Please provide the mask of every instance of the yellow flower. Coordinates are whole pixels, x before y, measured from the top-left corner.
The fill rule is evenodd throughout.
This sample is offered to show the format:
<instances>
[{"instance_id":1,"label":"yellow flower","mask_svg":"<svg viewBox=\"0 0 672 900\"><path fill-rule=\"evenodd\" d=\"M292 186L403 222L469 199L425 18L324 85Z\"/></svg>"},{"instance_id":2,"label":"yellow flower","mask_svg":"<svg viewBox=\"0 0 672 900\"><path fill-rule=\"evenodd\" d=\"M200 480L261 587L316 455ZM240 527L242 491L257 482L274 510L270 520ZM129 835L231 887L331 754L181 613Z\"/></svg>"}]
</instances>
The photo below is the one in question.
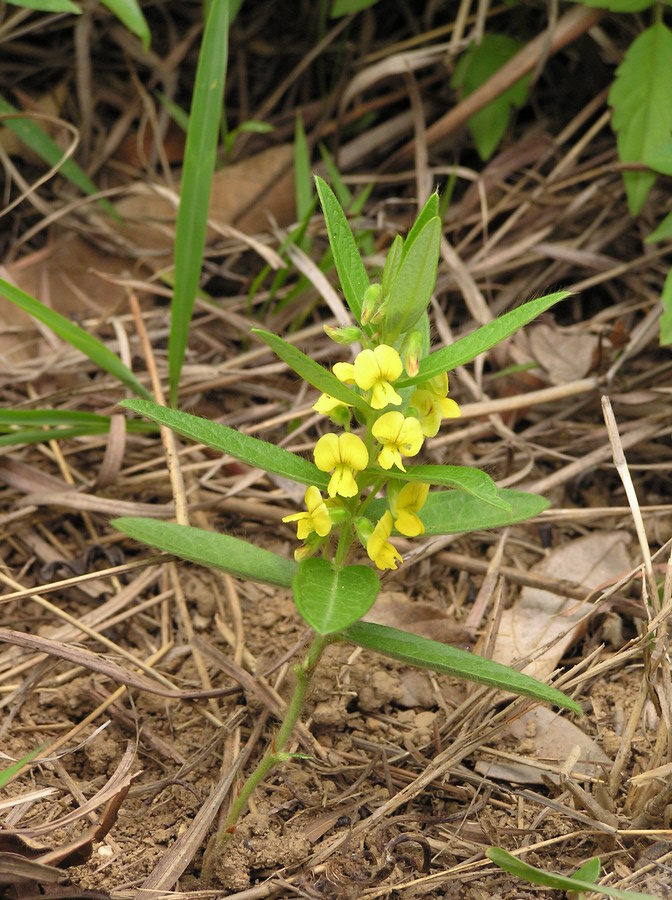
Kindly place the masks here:
<instances>
[{"instance_id":1,"label":"yellow flower","mask_svg":"<svg viewBox=\"0 0 672 900\"><path fill-rule=\"evenodd\" d=\"M323 472L333 471L328 488L329 496L333 498L337 494L344 497L352 497L357 495L359 491L355 478L355 473L365 469L369 462L368 453L364 443L358 436L348 433L338 435L329 433L322 436L315 445L314 456L316 466Z\"/></svg>"},{"instance_id":2,"label":"yellow flower","mask_svg":"<svg viewBox=\"0 0 672 900\"><path fill-rule=\"evenodd\" d=\"M400 454L408 457L415 456L419 451L423 442L423 436L420 422L415 417L405 417L401 412L393 411L384 414L377 419L372 428L373 436L384 445L377 458L379 465L388 471L394 464L403 471L405 470Z\"/></svg>"},{"instance_id":3,"label":"yellow flower","mask_svg":"<svg viewBox=\"0 0 672 900\"><path fill-rule=\"evenodd\" d=\"M431 379L414 392L410 399L410 404L418 410L420 422L423 434L428 437L433 437L438 433L442 418L455 418L460 416L461 412L457 403L451 399L447 398L448 388L448 379L446 373L442 374Z\"/></svg>"},{"instance_id":4,"label":"yellow flower","mask_svg":"<svg viewBox=\"0 0 672 900\"><path fill-rule=\"evenodd\" d=\"M333 397L323 392L312 408L313 410L327 416L336 424L343 425L350 420L350 404Z\"/></svg>"},{"instance_id":5,"label":"yellow flower","mask_svg":"<svg viewBox=\"0 0 672 900\"><path fill-rule=\"evenodd\" d=\"M415 537L424 533L425 529L423 524L417 513L423 506L427 498L430 485L425 483L417 482L407 482L396 495L390 494L390 507L394 520L394 526L398 532L408 537Z\"/></svg>"},{"instance_id":6,"label":"yellow flower","mask_svg":"<svg viewBox=\"0 0 672 900\"><path fill-rule=\"evenodd\" d=\"M354 363L354 376L355 382L359 388L366 391L372 390L370 405L375 409L382 409L391 404L398 405L402 403L402 398L394 389L391 383L401 376L403 368L401 358L395 349L382 343L374 349L365 349L358 354Z\"/></svg>"},{"instance_id":7,"label":"yellow flower","mask_svg":"<svg viewBox=\"0 0 672 900\"><path fill-rule=\"evenodd\" d=\"M308 511L289 515L282 518L283 522L297 521L297 538L303 541L315 531L321 538L327 536L330 532L332 524L328 509L318 488L310 485L305 492L304 501Z\"/></svg>"},{"instance_id":8,"label":"yellow flower","mask_svg":"<svg viewBox=\"0 0 672 900\"><path fill-rule=\"evenodd\" d=\"M401 554L388 540L392 529L392 516L388 509L375 527L373 532L366 545L367 554L377 567L382 570L389 569L397 570L396 560L403 561Z\"/></svg>"},{"instance_id":9,"label":"yellow flower","mask_svg":"<svg viewBox=\"0 0 672 900\"><path fill-rule=\"evenodd\" d=\"M332 371L341 382L347 385L353 385L355 382L354 367L353 363L338 362L334 364Z\"/></svg>"}]
</instances>

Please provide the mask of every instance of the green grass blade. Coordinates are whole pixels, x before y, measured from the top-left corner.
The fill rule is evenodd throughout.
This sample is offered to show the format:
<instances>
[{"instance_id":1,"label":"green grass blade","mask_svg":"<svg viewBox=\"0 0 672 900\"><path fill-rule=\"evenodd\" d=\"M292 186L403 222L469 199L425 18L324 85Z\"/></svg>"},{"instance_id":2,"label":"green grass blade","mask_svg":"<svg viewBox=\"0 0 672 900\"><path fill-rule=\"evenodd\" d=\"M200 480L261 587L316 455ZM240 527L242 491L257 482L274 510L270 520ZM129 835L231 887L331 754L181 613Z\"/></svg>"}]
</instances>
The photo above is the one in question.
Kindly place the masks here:
<instances>
[{"instance_id":1,"label":"green grass blade","mask_svg":"<svg viewBox=\"0 0 672 900\"><path fill-rule=\"evenodd\" d=\"M207 221L221 116L228 54L229 0L212 0L201 45L191 106L185 150L181 194L176 224L175 247L175 281L171 313L171 327L168 347L170 395L172 405L176 405L181 370L188 339L189 328L200 275L207 228Z\"/></svg>"},{"instance_id":2,"label":"green grass blade","mask_svg":"<svg viewBox=\"0 0 672 900\"><path fill-rule=\"evenodd\" d=\"M310 155L300 111L296 115L294 150L294 166L297 220L301 221L308 215L312 215L313 203L313 186L311 174Z\"/></svg>"},{"instance_id":3,"label":"green grass blade","mask_svg":"<svg viewBox=\"0 0 672 900\"><path fill-rule=\"evenodd\" d=\"M98 193L98 188L72 158L64 159L64 153L62 149L43 129L38 122L32 120L27 113L21 111L0 97L0 114L6 114L2 123L13 132L35 153L51 167L59 166L59 173L66 179L85 194L91 196ZM108 200L102 199L97 202L110 215L117 220L120 218Z\"/></svg>"},{"instance_id":4,"label":"green grass blade","mask_svg":"<svg viewBox=\"0 0 672 900\"><path fill-rule=\"evenodd\" d=\"M570 296L569 291L560 291L528 302L522 306L503 315L450 345L434 352L420 362L418 375L411 378L402 378L395 382L395 387L400 388L421 382L465 364L511 335L554 305Z\"/></svg>"},{"instance_id":5,"label":"green grass blade","mask_svg":"<svg viewBox=\"0 0 672 900\"><path fill-rule=\"evenodd\" d=\"M79 15L81 12L81 8L69 0L9 0L10 4L16 6L28 9L50 13L70 13Z\"/></svg>"},{"instance_id":6,"label":"green grass blade","mask_svg":"<svg viewBox=\"0 0 672 900\"><path fill-rule=\"evenodd\" d=\"M260 547L229 535L206 531L198 528L148 518L122 517L111 521L111 525L134 539L198 564L222 570L241 578L287 587L291 587L298 568L296 563Z\"/></svg>"},{"instance_id":7,"label":"green grass blade","mask_svg":"<svg viewBox=\"0 0 672 900\"><path fill-rule=\"evenodd\" d=\"M385 626L367 622L359 622L345 628L341 633L350 642L419 668L429 669L525 696L581 713L581 706L561 692L505 665L421 636Z\"/></svg>"},{"instance_id":8,"label":"green grass blade","mask_svg":"<svg viewBox=\"0 0 672 900\"><path fill-rule=\"evenodd\" d=\"M151 400L152 395L138 380L128 367L99 340L23 291L0 278L0 294L51 329L56 334L72 346L79 350L102 369L115 377L135 394Z\"/></svg>"},{"instance_id":9,"label":"green grass blade","mask_svg":"<svg viewBox=\"0 0 672 900\"><path fill-rule=\"evenodd\" d=\"M108 8L122 23L125 27L140 39L145 52L149 50L151 39L150 31L146 20L136 0L101 0L102 4Z\"/></svg>"},{"instance_id":10,"label":"green grass blade","mask_svg":"<svg viewBox=\"0 0 672 900\"><path fill-rule=\"evenodd\" d=\"M661 900L652 895L618 889L548 872L530 865L498 847L490 847L486 854L490 860L503 870L527 882L562 891L585 892L592 892L615 898L619 900Z\"/></svg>"},{"instance_id":11,"label":"green grass blade","mask_svg":"<svg viewBox=\"0 0 672 900\"><path fill-rule=\"evenodd\" d=\"M254 467L263 469L306 485L314 485L322 489L326 488L329 478L308 460L273 444L241 433L225 425L142 400L127 400L121 402L120 406L134 411L191 439L236 458Z\"/></svg>"},{"instance_id":12,"label":"green grass blade","mask_svg":"<svg viewBox=\"0 0 672 900\"><path fill-rule=\"evenodd\" d=\"M1 771L0 772L0 789L4 787L20 770L37 756L44 748L43 746L30 752L24 757Z\"/></svg>"}]
</instances>

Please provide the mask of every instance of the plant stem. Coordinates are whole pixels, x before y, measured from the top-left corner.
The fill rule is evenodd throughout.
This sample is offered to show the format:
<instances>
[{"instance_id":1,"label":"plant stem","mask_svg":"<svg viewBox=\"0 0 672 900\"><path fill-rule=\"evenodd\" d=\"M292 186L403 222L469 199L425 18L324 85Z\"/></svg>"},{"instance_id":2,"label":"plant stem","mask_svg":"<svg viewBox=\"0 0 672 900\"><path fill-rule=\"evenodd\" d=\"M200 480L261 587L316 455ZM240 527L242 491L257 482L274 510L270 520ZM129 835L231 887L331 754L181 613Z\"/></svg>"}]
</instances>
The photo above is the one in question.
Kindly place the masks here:
<instances>
[{"instance_id":1,"label":"plant stem","mask_svg":"<svg viewBox=\"0 0 672 900\"><path fill-rule=\"evenodd\" d=\"M234 833L234 827L254 790L277 764L285 761L289 758L288 754L283 752L302 711L304 702L314 671L326 646L333 641L333 637L315 634L304 661L295 667L296 684L293 695L272 745L256 768L248 778L232 805L227 818L223 826L210 843L204 856L203 873L206 882L211 880L216 860Z\"/></svg>"}]
</instances>

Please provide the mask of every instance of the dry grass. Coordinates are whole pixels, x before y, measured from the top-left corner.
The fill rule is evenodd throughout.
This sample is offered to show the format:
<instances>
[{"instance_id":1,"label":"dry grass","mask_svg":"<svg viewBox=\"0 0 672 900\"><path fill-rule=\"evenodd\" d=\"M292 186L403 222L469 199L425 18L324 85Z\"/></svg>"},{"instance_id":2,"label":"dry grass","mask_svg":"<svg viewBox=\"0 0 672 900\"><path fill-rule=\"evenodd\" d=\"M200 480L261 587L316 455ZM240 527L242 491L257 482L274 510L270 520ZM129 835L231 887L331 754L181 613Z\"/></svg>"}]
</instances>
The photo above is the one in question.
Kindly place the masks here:
<instances>
[{"instance_id":1,"label":"dry grass","mask_svg":"<svg viewBox=\"0 0 672 900\"><path fill-rule=\"evenodd\" d=\"M257 5L234 26L227 111L231 122L263 117L277 128L270 137L242 136L235 157L251 161L257 179L210 237L203 284L215 300L197 302L181 390L182 406L300 452L309 452L318 434L313 395L248 334L253 324L281 333L325 365L337 358L321 327L343 315L339 300L298 254L294 262L313 284L293 297L294 275L273 299L266 283L249 304L246 289L292 223L291 157L280 146L292 137L294 110L300 104L310 143L327 140L351 188L376 181L359 226L370 228L379 252L409 223L427 190L457 175L454 199L447 212L433 314L436 342L448 342L524 299L563 286L577 293L553 315L450 379L464 416L429 443L426 458L482 466L502 485L546 493L554 507L524 528L401 545L407 561L398 577L384 581L394 615L407 606L461 642L493 649L498 626L524 586L542 588L579 610L580 627L563 660L560 685L583 703L586 715L575 723L604 750L609 761L586 767L572 750L561 760L537 755L534 730L516 738L506 731L528 706L431 675L405 707L408 673L355 651L333 648L295 745L312 760L295 762L259 791L234 858L228 896L521 897L539 893L493 868L483 854L495 842L550 870L567 871L599 853L611 885L669 896L672 734L668 618L672 603L670 469L670 357L657 346L658 300L669 263L669 247L645 247L641 227L660 220L670 201L666 184L656 187L640 223L628 215L606 101L609 71L586 63L596 48L586 39L559 58L540 40L529 69L547 62L532 109L511 128L503 150L484 168L476 162L446 89L446 66L481 23L464 2L450 27L432 19L431 8L411 23L366 13L356 33L341 21L320 35L309 3L304 20L273 4ZM268 741L305 630L283 593L152 556L108 528L116 514L175 516L291 554L294 533L279 520L298 503L296 488L196 446L125 433L118 418L109 436L2 449L0 665L0 747L14 760L40 745L40 763L10 783L1 802L0 852L67 866L72 883L122 897L221 896L197 881L203 844L241 776ZM80 130L79 159L121 205L140 193L137 222L158 194L145 184L175 189L181 140L151 96L156 87L184 102L193 73L200 9L170 15L148 9L157 37L149 64L123 30L91 21L75 34L60 19L32 34L29 17L5 29L4 84L37 98L56 79L66 84L56 112ZM160 279L169 256L171 220L154 251L80 202L57 179L39 187L36 160L4 149L9 201L30 188L5 219L4 262L13 277L105 339L158 391L167 381L168 291ZM8 313L4 305L2 406L112 412L122 393L80 355ZM588 586L570 561L559 575L531 567L585 536L632 535L629 565ZM609 62L618 58L619 31L574 12L573 40L591 24ZM490 764L524 762L543 775L531 788L491 777ZM274 224L259 205L251 227L248 209L289 164L290 188L273 204ZM327 244L318 215L311 225L313 260ZM221 171L223 196L243 183ZM533 10L526 20L530 40L541 30ZM264 146L278 147L262 165L253 156ZM613 414L604 424L600 399L605 394ZM491 10L492 27L505 27L504 14ZM76 74L61 67L66 45ZM47 869L23 874L46 884ZM34 838L44 849L34 855L24 842ZM430 872L423 872L422 850L432 855ZM415 836L401 847L393 842L401 832Z\"/></svg>"}]
</instances>

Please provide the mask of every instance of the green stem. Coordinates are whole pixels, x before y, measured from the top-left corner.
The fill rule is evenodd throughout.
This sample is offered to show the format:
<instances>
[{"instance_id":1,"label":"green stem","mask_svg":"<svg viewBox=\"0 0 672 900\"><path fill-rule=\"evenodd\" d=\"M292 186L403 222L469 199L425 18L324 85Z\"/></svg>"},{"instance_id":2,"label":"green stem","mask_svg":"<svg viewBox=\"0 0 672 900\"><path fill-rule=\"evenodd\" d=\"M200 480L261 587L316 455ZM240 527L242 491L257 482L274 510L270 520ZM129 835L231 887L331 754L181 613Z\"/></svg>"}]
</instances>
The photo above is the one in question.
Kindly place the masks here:
<instances>
[{"instance_id":1,"label":"green stem","mask_svg":"<svg viewBox=\"0 0 672 900\"><path fill-rule=\"evenodd\" d=\"M333 641L333 637L315 635L303 663L295 667L296 683L294 692L271 748L265 755L257 767L248 778L232 805L224 825L208 846L204 859L203 874L206 881L211 880L216 860L233 834L235 825L255 789L278 763L284 762L289 758L284 749L300 716L313 673L326 646Z\"/></svg>"}]
</instances>

